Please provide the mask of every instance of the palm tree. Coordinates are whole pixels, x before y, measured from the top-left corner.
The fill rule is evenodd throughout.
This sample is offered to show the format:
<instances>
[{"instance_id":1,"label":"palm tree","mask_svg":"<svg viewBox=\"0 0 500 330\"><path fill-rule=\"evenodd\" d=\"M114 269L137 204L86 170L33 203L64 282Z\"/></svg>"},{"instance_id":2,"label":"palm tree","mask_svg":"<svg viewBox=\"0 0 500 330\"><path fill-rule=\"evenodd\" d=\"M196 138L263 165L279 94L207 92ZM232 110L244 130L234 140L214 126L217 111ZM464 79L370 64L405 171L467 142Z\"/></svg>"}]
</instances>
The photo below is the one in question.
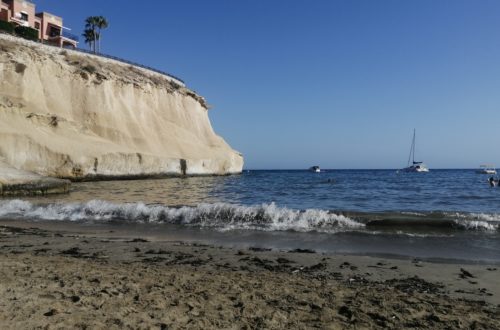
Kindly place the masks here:
<instances>
[{"instance_id":1,"label":"palm tree","mask_svg":"<svg viewBox=\"0 0 500 330\"><path fill-rule=\"evenodd\" d=\"M101 52L101 39L102 33L101 35L101 30L106 28L110 25L109 24L106 18L102 16L97 16L96 18L95 16L96 22L96 26L98 29L98 33L97 38L99 43L98 44L98 51Z\"/></svg>"},{"instance_id":2,"label":"palm tree","mask_svg":"<svg viewBox=\"0 0 500 330\"><path fill-rule=\"evenodd\" d=\"M93 36L91 50L93 47L94 54L96 51L96 40L98 39L97 30L96 32L98 21L98 17L96 16L89 16L85 21L85 25L86 31L88 30L92 32L92 38Z\"/></svg>"},{"instance_id":3,"label":"palm tree","mask_svg":"<svg viewBox=\"0 0 500 330\"><path fill-rule=\"evenodd\" d=\"M93 48L94 42L96 38L93 30L89 29L86 29L82 35L85 39L85 43L89 45L90 50L95 52L95 50Z\"/></svg>"}]
</instances>

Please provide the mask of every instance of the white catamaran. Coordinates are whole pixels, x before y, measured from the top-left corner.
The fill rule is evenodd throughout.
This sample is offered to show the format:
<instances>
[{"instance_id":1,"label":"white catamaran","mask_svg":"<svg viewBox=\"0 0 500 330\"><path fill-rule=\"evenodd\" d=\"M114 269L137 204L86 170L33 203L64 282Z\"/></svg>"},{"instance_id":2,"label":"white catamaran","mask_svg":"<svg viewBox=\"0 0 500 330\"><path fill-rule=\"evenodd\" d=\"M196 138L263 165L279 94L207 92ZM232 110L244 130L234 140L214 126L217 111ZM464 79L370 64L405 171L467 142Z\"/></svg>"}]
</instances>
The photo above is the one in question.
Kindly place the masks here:
<instances>
[{"instance_id":1,"label":"white catamaran","mask_svg":"<svg viewBox=\"0 0 500 330\"><path fill-rule=\"evenodd\" d=\"M408 160L407 167L404 168L399 171L404 172L429 172L429 170L425 164L423 162L415 161L415 140L416 132L414 128L414 131L410 153ZM412 160L411 164L410 160Z\"/></svg>"}]
</instances>

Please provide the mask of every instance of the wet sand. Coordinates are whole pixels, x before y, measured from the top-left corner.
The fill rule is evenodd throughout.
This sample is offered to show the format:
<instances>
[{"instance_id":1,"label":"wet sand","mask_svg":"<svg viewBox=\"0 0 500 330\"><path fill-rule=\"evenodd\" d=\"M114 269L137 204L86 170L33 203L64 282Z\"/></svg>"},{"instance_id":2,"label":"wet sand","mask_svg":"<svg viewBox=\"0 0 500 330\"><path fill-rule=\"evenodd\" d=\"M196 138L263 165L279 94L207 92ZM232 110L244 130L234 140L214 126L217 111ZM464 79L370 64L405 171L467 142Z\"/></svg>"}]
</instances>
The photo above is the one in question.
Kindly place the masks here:
<instances>
[{"instance_id":1,"label":"wet sand","mask_svg":"<svg viewBox=\"0 0 500 330\"><path fill-rule=\"evenodd\" d=\"M500 267L496 265L462 263L314 253L308 250L274 251L259 248L237 249L171 240L167 241L75 226L62 229L34 223L1 221L0 227L0 323L3 329L36 328L149 328L168 329L186 328L195 329L328 328L333 329L356 328L430 328L437 329L464 328L487 329L500 328Z\"/></svg>"}]
</instances>

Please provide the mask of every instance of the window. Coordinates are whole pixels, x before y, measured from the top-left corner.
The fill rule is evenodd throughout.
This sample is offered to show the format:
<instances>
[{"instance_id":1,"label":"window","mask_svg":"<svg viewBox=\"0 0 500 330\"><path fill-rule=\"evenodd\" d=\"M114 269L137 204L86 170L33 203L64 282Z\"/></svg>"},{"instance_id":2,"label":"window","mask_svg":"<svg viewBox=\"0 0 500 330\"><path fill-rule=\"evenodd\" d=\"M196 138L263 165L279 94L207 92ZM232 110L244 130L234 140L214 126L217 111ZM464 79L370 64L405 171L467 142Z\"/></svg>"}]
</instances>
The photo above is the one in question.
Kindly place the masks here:
<instances>
[{"instance_id":1,"label":"window","mask_svg":"<svg viewBox=\"0 0 500 330\"><path fill-rule=\"evenodd\" d=\"M40 23L39 22L35 22L35 29L40 30Z\"/></svg>"},{"instance_id":2,"label":"window","mask_svg":"<svg viewBox=\"0 0 500 330\"><path fill-rule=\"evenodd\" d=\"M57 27L51 26L49 32L49 36L52 37L56 37L61 35L61 29Z\"/></svg>"},{"instance_id":3,"label":"window","mask_svg":"<svg viewBox=\"0 0 500 330\"><path fill-rule=\"evenodd\" d=\"M24 13L21 13L21 20L28 21L28 14Z\"/></svg>"}]
</instances>

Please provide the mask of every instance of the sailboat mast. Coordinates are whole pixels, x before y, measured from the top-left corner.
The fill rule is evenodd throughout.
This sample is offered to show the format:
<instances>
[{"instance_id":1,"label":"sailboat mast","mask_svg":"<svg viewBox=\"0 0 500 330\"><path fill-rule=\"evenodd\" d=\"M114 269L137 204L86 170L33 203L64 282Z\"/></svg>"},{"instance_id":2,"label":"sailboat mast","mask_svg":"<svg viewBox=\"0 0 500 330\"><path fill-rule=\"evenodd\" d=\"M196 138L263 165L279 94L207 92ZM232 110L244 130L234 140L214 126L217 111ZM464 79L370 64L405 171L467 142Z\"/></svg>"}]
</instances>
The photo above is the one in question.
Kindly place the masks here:
<instances>
[{"instance_id":1,"label":"sailboat mast","mask_svg":"<svg viewBox=\"0 0 500 330\"><path fill-rule=\"evenodd\" d=\"M415 162L415 157L414 159L415 151L415 141L416 129L414 129L413 139L412 146L413 154L412 152L413 158L412 156L413 165Z\"/></svg>"},{"instance_id":2,"label":"sailboat mast","mask_svg":"<svg viewBox=\"0 0 500 330\"><path fill-rule=\"evenodd\" d=\"M412 141L409 155L408 159L407 166L410 166L410 160L414 161L414 152L415 136L415 130L414 128L414 133Z\"/></svg>"}]
</instances>

